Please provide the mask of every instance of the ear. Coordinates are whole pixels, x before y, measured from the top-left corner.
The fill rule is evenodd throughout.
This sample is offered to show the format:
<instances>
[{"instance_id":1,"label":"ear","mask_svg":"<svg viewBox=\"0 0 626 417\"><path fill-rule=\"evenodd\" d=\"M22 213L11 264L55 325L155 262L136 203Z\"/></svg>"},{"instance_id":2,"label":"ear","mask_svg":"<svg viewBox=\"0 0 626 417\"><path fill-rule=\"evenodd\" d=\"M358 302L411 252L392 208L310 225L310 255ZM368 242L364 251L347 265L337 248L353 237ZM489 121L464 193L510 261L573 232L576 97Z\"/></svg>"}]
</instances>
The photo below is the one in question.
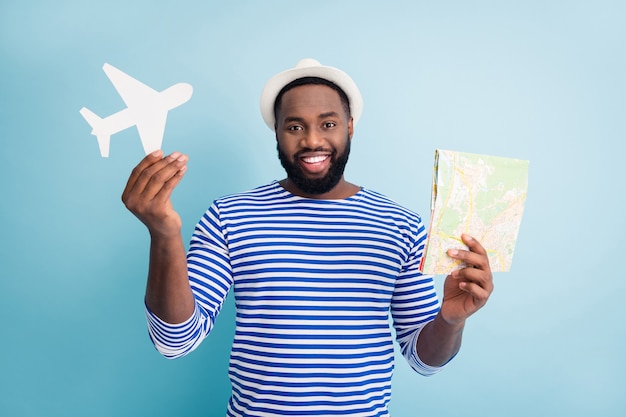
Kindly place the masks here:
<instances>
[{"instance_id":1,"label":"ear","mask_svg":"<svg viewBox=\"0 0 626 417\"><path fill-rule=\"evenodd\" d=\"M351 116L348 123L348 129L350 141L352 139L354 131L353 120L353 119Z\"/></svg>"}]
</instances>

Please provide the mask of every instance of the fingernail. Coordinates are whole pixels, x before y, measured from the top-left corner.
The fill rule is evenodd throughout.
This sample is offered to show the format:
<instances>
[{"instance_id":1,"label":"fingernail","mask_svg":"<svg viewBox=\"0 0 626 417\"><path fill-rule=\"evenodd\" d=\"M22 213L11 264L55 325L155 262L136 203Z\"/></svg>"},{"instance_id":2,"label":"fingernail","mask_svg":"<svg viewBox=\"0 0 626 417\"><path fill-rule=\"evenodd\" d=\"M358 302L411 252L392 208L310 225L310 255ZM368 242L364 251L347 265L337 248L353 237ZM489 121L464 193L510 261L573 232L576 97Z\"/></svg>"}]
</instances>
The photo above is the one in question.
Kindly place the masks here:
<instances>
[{"instance_id":1,"label":"fingernail","mask_svg":"<svg viewBox=\"0 0 626 417\"><path fill-rule=\"evenodd\" d=\"M448 251L448 253L450 256L454 256L458 255L458 250L454 249L452 249Z\"/></svg>"},{"instance_id":2,"label":"fingernail","mask_svg":"<svg viewBox=\"0 0 626 417\"><path fill-rule=\"evenodd\" d=\"M180 156L180 152L175 152L170 155L171 160L172 159L176 159Z\"/></svg>"},{"instance_id":3,"label":"fingernail","mask_svg":"<svg viewBox=\"0 0 626 417\"><path fill-rule=\"evenodd\" d=\"M187 156L183 154L182 154L176 159L180 162L183 162L187 160Z\"/></svg>"},{"instance_id":4,"label":"fingernail","mask_svg":"<svg viewBox=\"0 0 626 417\"><path fill-rule=\"evenodd\" d=\"M467 234L464 234L465 240L469 241L473 240L473 237Z\"/></svg>"},{"instance_id":5,"label":"fingernail","mask_svg":"<svg viewBox=\"0 0 626 417\"><path fill-rule=\"evenodd\" d=\"M155 156L155 157L160 155L161 154L161 150L159 149L158 149L154 151L149 155L154 156Z\"/></svg>"}]
</instances>

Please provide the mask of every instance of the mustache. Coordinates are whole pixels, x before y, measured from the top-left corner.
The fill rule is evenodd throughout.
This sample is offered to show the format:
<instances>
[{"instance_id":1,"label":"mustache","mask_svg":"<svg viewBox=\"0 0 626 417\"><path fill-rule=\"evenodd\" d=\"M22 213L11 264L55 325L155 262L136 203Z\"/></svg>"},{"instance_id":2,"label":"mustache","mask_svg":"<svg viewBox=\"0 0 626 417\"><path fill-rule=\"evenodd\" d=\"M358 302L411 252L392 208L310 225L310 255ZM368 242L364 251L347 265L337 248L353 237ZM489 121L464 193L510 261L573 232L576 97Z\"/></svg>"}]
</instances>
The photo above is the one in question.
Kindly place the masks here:
<instances>
[{"instance_id":1,"label":"mustache","mask_svg":"<svg viewBox=\"0 0 626 417\"><path fill-rule=\"evenodd\" d=\"M300 150L294 154L294 157L298 158L304 154L312 152L322 152L329 153L332 155L330 156L335 156L337 152L335 149L331 149L320 147L316 148L304 148Z\"/></svg>"}]
</instances>

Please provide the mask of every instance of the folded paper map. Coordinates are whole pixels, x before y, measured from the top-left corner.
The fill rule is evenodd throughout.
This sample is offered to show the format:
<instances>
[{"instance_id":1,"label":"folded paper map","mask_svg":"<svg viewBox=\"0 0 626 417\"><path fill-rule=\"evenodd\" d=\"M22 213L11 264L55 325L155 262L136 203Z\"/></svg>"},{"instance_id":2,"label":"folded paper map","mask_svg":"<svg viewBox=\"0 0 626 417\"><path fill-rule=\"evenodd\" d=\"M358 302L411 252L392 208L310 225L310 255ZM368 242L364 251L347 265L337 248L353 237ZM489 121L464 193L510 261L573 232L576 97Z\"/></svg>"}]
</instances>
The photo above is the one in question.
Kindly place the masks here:
<instances>
[{"instance_id":1,"label":"folded paper map","mask_svg":"<svg viewBox=\"0 0 626 417\"><path fill-rule=\"evenodd\" d=\"M467 249L460 238L464 232L477 239L486 250L490 261L491 271L496 272L509 271L510 269L527 193L529 161L485 155L472 154L438 149L435 154L431 200L431 218L428 242L420 267L424 274L446 274L463 265L457 260L450 258L446 253L448 249L459 248Z\"/></svg>"}]
</instances>

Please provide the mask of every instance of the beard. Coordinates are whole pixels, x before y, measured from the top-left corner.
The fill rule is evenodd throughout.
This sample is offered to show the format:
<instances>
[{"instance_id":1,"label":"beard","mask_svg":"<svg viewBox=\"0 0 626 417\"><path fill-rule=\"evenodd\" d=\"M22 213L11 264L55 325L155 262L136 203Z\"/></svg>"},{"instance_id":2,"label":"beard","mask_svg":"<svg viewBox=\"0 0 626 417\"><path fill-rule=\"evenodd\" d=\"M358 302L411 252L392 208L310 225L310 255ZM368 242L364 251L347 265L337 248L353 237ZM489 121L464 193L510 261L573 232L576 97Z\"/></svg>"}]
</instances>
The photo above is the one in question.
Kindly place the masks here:
<instances>
[{"instance_id":1,"label":"beard","mask_svg":"<svg viewBox=\"0 0 626 417\"><path fill-rule=\"evenodd\" d=\"M351 139L348 137L346 141L346 145L340 155L335 148L330 156L331 162L329 169L325 176L321 178L308 178L298 163L300 152L293 156L293 160L283 152L277 143L278 156L281 163L286 172L288 177L303 193L311 195L317 195L324 194L332 190L338 184L342 177L349 157Z\"/></svg>"}]
</instances>

